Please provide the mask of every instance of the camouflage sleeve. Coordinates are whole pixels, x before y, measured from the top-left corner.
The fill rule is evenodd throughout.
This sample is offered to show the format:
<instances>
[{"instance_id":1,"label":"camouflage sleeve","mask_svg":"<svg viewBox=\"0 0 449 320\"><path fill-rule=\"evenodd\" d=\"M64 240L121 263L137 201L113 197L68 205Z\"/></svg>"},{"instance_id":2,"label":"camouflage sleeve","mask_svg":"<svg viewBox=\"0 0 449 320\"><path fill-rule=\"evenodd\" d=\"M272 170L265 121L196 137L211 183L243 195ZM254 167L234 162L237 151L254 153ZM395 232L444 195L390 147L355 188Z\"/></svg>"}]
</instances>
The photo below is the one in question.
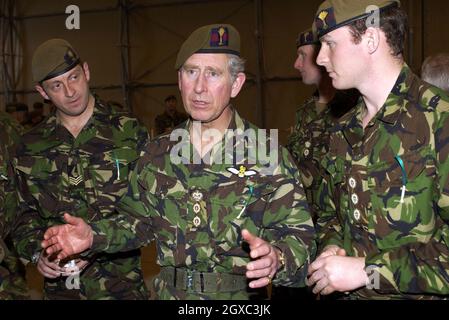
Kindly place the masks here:
<instances>
[{"instance_id":1,"label":"camouflage sleeve","mask_svg":"<svg viewBox=\"0 0 449 320\"><path fill-rule=\"evenodd\" d=\"M333 187L332 177L327 173L323 178L320 187L319 200L314 202L318 206L317 215L316 226L318 246L318 255L322 249L329 245L336 245L343 248L343 239L342 228L337 213L337 209L338 207L336 201L338 197ZM327 163L327 158L325 157L322 164L323 165Z\"/></svg>"},{"instance_id":2,"label":"camouflage sleeve","mask_svg":"<svg viewBox=\"0 0 449 320\"><path fill-rule=\"evenodd\" d=\"M295 126L292 133L291 134L288 138L288 140L286 146L287 149L294 158L295 160L299 159L299 155L297 150L298 148L297 144L302 140L301 137L303 133L301 129L301 124L303 121L303 116L302 108L301 108L297 110L296 115L296 119Z\"/></svg>"},{"instance_id":3,"label":"camouflage sleeve","mask_svg":"<svg viewBox=\"0 0 449 320\"><path fill-rule=\"evenodd\" d=\"M17 211L17 215L11 235L16 249L21 258L28 261L32 261L33 254L34 255L41 252L41 242L43 239L43 235L48 226L46 221L42 218L37 210L37 206L34 202L35 200L31 197L29 195L27 184L24 180L21 174L17 172L16 177L18 202Z\"/></svg>"},{"instance_id":4,"label":"camouflage sleeve","mask_svg":"<svg viewBox=\"0 0 449 320\"><path fill-rule=\"evenodd\" d=\"M401 246L389 251L385 250L378 254L366 257L366 266L374 266L374 271L380 274L379 292L391 293L402 292L416 294L428 293L439 295L449 295L449 178L449 112L437 115L436 131L435 138L437 191L436 190L434 213L440 217L435 217L435 226L427 242L417 242Z\"/></svg>"},{"instance_id":5,"label":"camouflage sleeve","mask_svg":"<svg viewBox=\"0 0 449 320\"><path fill-rule=\"evenodd\" d=\"M298 171L291 156L286 149L282 148L281 162L279 168L285 180L276 190L270 198L268 207L264 215L264 220L269 226L265 231L262 237L276 247L281 250L284 256L285 262L284 268L278 271L272 284L287 286L304 286L308 266L315 253L316 248L315 243L315 231L303 189L299 179Z\"/></svg>"}]
</instances>

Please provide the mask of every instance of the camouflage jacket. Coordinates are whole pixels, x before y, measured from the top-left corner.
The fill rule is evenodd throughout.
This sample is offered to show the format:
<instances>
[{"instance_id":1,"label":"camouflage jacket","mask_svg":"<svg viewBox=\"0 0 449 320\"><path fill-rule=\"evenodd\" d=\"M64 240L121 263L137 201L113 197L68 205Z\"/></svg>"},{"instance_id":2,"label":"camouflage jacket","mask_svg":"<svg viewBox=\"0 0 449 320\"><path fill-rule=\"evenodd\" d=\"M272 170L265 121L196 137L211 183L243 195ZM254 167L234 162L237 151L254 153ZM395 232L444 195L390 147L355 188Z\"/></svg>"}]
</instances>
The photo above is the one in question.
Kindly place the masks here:
<instances>
[{"instance_id":1,"label":"camouflage jacket","mask_svg":"<svg viewBox=\"0 0 449 320\"><path fill-rule=\"evenodd\" d=\"M334 126L337 120L350 109L354 106L358 99L359 93L355 90L347 90L343 91L337 91L333 99L327 104L319 103L317 93L305 102L304 105L297 109L296 116L296 124L293 132L289 138L287 148L296 160L297 165L300 169L301 180L303 184L311 213L314 220L316 219L317 211L319 207L320 200L328 189L326 185L326 177L327 173L321 165L321 161L329 151L330 128Z\"/></svg>"},{"instance_id":2,"label":"camouflage jacket","mask_svg":"<svg viewBox=\"0 0 449 320\"><path fill-rule=\"evenodd\" d=\"M325 180L322 178L325 173L321 168L320 162L329 149L329 133L328 129L333 125L333 119L329 109L326 104L319 103L315 96L307 100L296 112L296 124L293 132L288 141L287 148L294 158L298 167L300 168L301 180L305 190L309 206L313 218L316 214L317 207L316 203L319 199L323 185L322 184Z\"/></svg>"},{"instance_id":3,"label":"camouflage jacket","mask_svg":"<svg viewBox=\"0 0 449 320\"><path fill-rule=\"evenodd\" d=\"M200 158L187 137L181 145L187 156L183 154L179 164L170 157L179 153L178 138L171 142L170 135L161 136L148 144L132 176L128 193L119 204L119 210L125 218L134 215L140 222L132 224L127 236L122 229L115 231L113 226L96 224L92 225L95 232L93 250L117 251L138 246L153 239L157 242L158 265L186 268L190 270L244 275L250 258L242 243L241 230L245 228L281 249L286 259L285 268L278 272L273 283L285 285L299 285L303 283L311 257L315 253L314 229L297 170L290 155L286 150L275 143L269 154L276 163L270 170L261 163L261 159L239 158L244 146L254 146L255 138L233 140L231 132L243 132L248 129L257 129L235 113L229 129L222 141L214 146L210 154L215 159L221 156L223 161L212 163L192 160ZM237 292L218 292L214 294L186 293L165 285L157 277L155 285L160 299L247 299L250 294L250 289ZM270 146L270 141L260 136L261 147ZM188 133L191 120L179 128Z\"/></svg>"},{"instance_id":4,"label":"camouflage jacket","mask_svg":"<svg viewBox=\"0 0 449 320\"><path fill-rule=\"evenodd\" d=\"M173 129L188 119L188 116L182 112L176 111L174 115L175 116L172 116L166 112L163 113L157 116L156 115L155 121L156 135L167 133L166 130L171 129L169 128Z\"/></svg>"},{"instance_id":5,"label":"camouflage jacket","mask_svg":"<svg viewBox=\"0 0 449 320\"><path fill-rule=\"evenodd\" d=\"M374 283L374 290L364 288L354 292L354 297L427 299L442 297L449 294L449 137L449 99L444 92L423 82L405 64L383 107L363 130L362 123L362 113L366 107L362 99L354 109L341 118L331 134L330 154L321 162L330 175L330 185L336 193L333 203L340 211L320 211L318 227L321 248L332 243L343 247L350 256L365 257L366 266L370 268L370 278ZM376 276L380 283L376 286Z\"/></svg>"},{"instance_id":6,"label":"camouflage jacket","mask_svg":"<svg viewBox=\"0 0 449 320\"><path fill-rule=\"evenodd\" d=\"M41 251L40 243L47 228L51 226L64 223L63 214L66 212L90 222L113 217L116 213L115 208L118 201L125 194L128 187L128 175L133 168L148 137L148 132L136 119L103 103L96 98L93 115L76 138L63 126L59 124L55 113L40 124L25 134L15 153L14 166L18 176L19 206L20 217L14 235L15 243L20 256L31 262L33 256ZM135 299L146 298L146 290L142 279L139 250L127 253L111 255L101 253L92 259L91 264L82 272L80 280L81 284L80 291L74 290L66 291L65 278L46 281L46 293L48 298L57 297L60 292L63 298L110 299Z\"/></svg>"},{"instance_id":7,"label":"camouflage jacket","mask_svg":"<svg viewBox=\"0 0 449 320\"><path fill-rule=\"evenodd\" d=\"M4 239L9 233L15 219L17 202L17 196L14 185L14 175L11 164L10 148L19 141L22 130L21 126L11 117L7 113L0 112L0 233L1 239Z\"/></svg>"},{"instance_id":8,"label":"camouflage jacket","mask_svg":"<svg viewBox=\"0 0 449 320\"><path fill-rule=\"evenodd\" d=\"M9 234L15 222L17 210L17 195L14 184L15 180L11 165L10 148L19 142L20 136L22 128L15 119L4 113L0 113L0 300L13 299L29 299L28 289L25 278L23 267L14 249L6 245L4 240Z\"/></svg>"}]
</instances>

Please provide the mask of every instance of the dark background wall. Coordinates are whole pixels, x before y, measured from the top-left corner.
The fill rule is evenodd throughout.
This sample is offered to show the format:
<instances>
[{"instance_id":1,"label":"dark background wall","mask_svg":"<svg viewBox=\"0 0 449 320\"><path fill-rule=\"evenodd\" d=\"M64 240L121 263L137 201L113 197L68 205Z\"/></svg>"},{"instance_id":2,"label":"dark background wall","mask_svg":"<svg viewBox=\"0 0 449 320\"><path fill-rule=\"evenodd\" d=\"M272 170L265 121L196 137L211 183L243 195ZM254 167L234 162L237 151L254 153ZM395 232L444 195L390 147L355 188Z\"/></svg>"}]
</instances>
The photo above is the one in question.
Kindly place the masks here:
<instances>
[{"instance_id":1,"label":"dark background wall","mask_svg":"<svg viewBox=\"0 0 449 320\"><path fill-rule=\"evenodd\" d=\"M148 127L152 128L154 116L163 111L163 99L170 94L178 94L176 73L173 67L178 49L190 32L201 25L218 22L231 23L239 29L242 37L242 54L247 60L248 83L235 102L238 109L246 118L261 126L280 129L281 141L285 139L294 121L293 113L298 104L311 94L312 89L301 84L292 65L295 58L295 40L298 32L310 27L316 9L321 1L317 0L211 0L207 1L131 0L127 12L129 31L128 63L129 67L129 103L136 114ZM62 37L71 42L89 64L92 72L91 86L105 99L125 103L122 77L121 46L120 30L124 24L118 0L61 0L16 0L15 18L17 55L14 60L16 75L16 90L23 93L17 95L17 100L31 103L40 99L33 91L30 66L33 51L42 42L53 37ZM449 50L449 33L446 26L449 4L443 0L403 0L402 4L410 19L410 31L407 47L406 61L418 72L423 58L430 54ZM81 11L81 29L68 31L65 26L65 8L71 4L78 5ZM0 107L4 104L6 97L0 94ZM262 82L257 86L258 75Z\"/></svg>"},{"instance_id":2,"label":"dark background wall","mask_svg":"<svg viewBox=\"0 0 449 320\"><path fill-rule=\"evenodd\" d=\"M293 64L296 57L295 41L298 33L310 27L315 12L321 1L317 0L152 0L119 1L115 0L0 0L0 41L0 110L3 110L5 102L14 98L29 105L42 99L34 92L31 77L31 57L36 47L45 40L56 37L65 38L75 46L84 60L88 62L91 70L91 86L104 100L114 100L131 106L135 114L151 129L155 116L163 111L163 101L168 94L178 95L179 108L182 108L177 85L177 76L173 67L179 47L189 34L198 27L210 23L231 23L240 30L242 41L242 56L246 58L248 83L234 103L241 114L259 126L279 129L280 142L285 141L294 123L295 108L312 93L313 89L301 84ZM444 0L403 0L402 5L409 15L410 29L407 45L406 60L415 72L419 72L421 63L426 56L440 52L449 52L449 31L447 25L449 14L449 3ZM65 26L67 16L65 12L67 5L77 5L81 11L81 29L68 31ZM148 279L158 271L154 263L154 246L144 251L144 268ZM7 91L2 70L6 67L10 73L14 70L13 91ZM7 21L5 8L11 3L15 4L14 18ZM123 65L128 65L128 90L123 89ZM40 277L31 277L34 288L42 284ZM12 45L15 53L12 57L4 50ZM129 29L127 40L121 32L127 24ZM129 55L122 64L122 51ZM130 5L126 8L119 5L126 2ZM13 36L9 38L8 27Z\"/></svg>"}]
</instances>

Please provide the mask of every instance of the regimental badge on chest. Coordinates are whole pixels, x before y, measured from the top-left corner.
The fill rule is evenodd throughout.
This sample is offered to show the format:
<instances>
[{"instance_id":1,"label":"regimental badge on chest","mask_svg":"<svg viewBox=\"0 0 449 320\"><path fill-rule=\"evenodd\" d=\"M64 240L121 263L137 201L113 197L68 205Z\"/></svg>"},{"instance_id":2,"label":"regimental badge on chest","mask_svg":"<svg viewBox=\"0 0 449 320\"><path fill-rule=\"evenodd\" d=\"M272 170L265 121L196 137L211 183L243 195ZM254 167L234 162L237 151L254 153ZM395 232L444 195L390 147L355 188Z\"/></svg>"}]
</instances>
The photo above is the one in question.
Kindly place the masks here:
<instances>
[{"instance_id":1,"label":"regimental badge on chest","mask_svg":"<svg viewBox=\"0 0 449 320\"><path fill-rule=\"evenodd\" d=\"M202 221L200 215L202 209L201 206L201 201L203 200L204 196L202 192L200 190L196 189L191 193L191 197L192 199L195 203L194 203L192 208L195 215L192 222L195 227L199 227L200 226Z\"/></svg>"},{"instance_id":2,"label":"regimental badge on chest","mask_svg":"<svg viewBox=\"0 0 449 320\"><path fill-rule=\"evenodd\" d=\"M240 166L239 169L233 168L227 168L228 171L236 175L241 178L252 176L257 174L257 172L253 170L246 170L248 169L244 166Z\"/></svg>"}]
</instances>

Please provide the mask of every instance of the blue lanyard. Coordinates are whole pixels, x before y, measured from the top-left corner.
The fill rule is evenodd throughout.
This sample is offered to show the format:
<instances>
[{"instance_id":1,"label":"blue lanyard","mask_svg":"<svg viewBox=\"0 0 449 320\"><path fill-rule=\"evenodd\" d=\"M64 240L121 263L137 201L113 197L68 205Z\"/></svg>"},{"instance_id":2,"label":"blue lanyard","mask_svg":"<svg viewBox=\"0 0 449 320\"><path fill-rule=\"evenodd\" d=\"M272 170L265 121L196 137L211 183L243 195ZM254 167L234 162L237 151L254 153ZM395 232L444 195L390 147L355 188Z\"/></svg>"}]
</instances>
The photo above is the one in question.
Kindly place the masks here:
<instances>
[{"instance_id":1,"label":"blue lanyard","mask_svg":"<svg viewBox=\"0 0 449 320\"><path fill-rule=\"evenodd\" d=\"M237 219L240 219L242 214L243 214L246 209L247 206L250 200L251 199L254 192L254 187L252 186L248 186L249 190L249 196L245 203L245 204L241 211L237 217Z\"/></svg>"},{"instance_id":2,"label":"blue lanyard","mask_svg":"<svg viewBox=\"0 0 449 320\"><path fill-rule=\"evenodd\" d=\"M402 184L405 186L407 183L408 182L404 164L403 161L400 156L396 155L395 158L399 165L401 169L402 173Z\"/></svg>"}]
</instances>

